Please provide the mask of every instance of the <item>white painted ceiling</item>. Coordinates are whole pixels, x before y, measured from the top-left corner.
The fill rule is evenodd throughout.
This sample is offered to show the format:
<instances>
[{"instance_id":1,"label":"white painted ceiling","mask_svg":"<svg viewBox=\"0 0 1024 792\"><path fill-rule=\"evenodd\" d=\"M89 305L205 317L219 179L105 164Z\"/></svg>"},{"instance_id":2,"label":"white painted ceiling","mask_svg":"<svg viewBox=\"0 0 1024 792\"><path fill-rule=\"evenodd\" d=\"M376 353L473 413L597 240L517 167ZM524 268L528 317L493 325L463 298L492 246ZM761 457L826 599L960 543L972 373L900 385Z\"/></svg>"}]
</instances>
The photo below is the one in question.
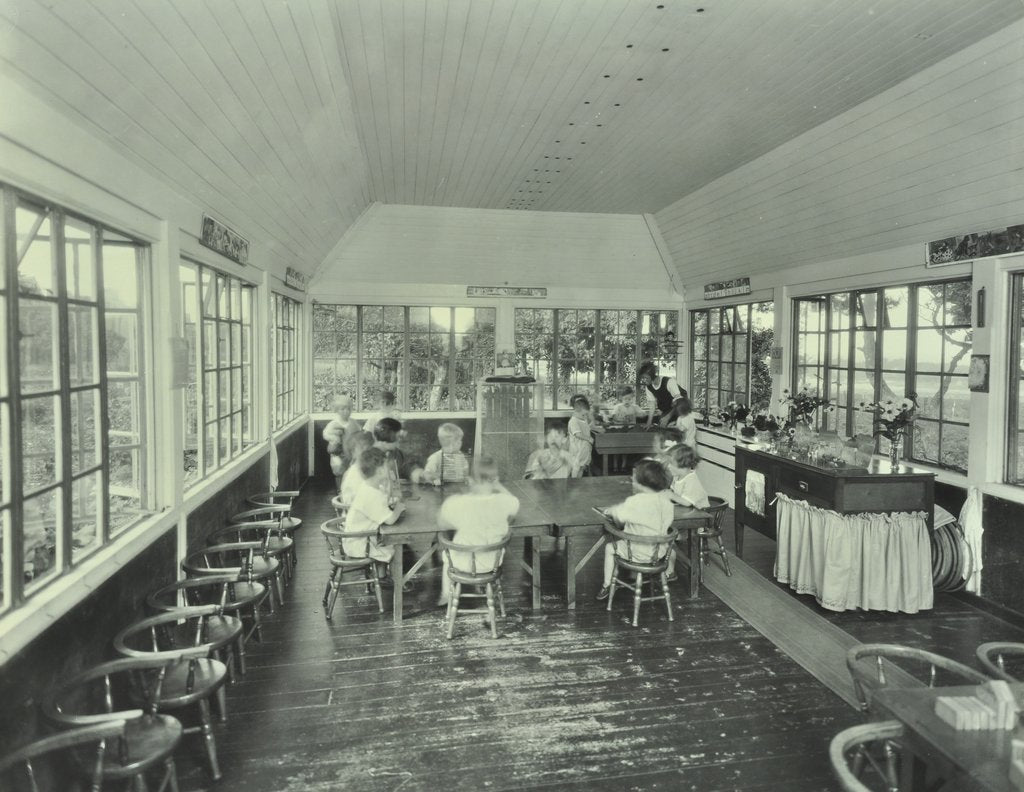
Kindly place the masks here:
<instances>
[{"instance_id":1,"label":"white painted ceiling","mask_svg":"<svg viewBox=\"0 0 1024 792\"><path fill-rule=\"evenodd\" d=\"M0 0L0 67L180 190L222 213L242 231L256 224L310 266L320 263L368 203L619 213L654 212L1024 16L1022 0L482 0L70 0Z\"/></svg>"}]
</instances>

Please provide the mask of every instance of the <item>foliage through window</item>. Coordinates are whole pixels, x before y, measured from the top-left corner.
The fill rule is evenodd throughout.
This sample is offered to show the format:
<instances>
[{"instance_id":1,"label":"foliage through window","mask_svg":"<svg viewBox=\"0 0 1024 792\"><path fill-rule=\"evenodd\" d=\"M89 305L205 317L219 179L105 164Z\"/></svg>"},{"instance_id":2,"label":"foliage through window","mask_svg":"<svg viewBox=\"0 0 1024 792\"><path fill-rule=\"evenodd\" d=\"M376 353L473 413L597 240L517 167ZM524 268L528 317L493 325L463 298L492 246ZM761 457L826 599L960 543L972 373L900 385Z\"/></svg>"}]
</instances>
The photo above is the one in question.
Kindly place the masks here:
<instances>
[{"instance_id":1,"label":"foliage through window","mask_svg":"<svg viewBox=\"0 0 1024 792\"><path fill-rule=\"evenodd\" d=\"M4 241L4 277L0 282L0 320L5 338L16 339L17 356L9 360L7 343L0 351L0 522L4 538L0 608L14 606L140 519L150 508L146 478L144 338L143 310L149 247L99 225L5 188L1 188L4 210L0 233Z\"/></svg>"},{"instance_id":2,"label":"foliage through window","mask_svg":"<svg viewBox=\"0 0 1024 792\"><path fill-rule=\"evenodd\" d=\"M494 372L496 312L495 308L315 304L313 310L313 410L328 411L335 396L344 393L352 395L359 410L372 410L379 390L386 389L395 392L401 406L408 411L470 411L475 409L476 380Z\"/></svg>"},{"instance_id":3,"label":"foliage through window","mask_svg":"<svg viewBox=\"0 0 1024 792\"><path fill-rule=\"evenodd\" d=\"M1009 348L1008 383L1009 387L1008 414L1007 481L1019 485L1024 483L1024 273L1015 273L1012 279L1012 298L1011 331Z\"/></svg>"},{"instance_id":4,"label":"foliage through window","mask_svg":"<svg viewBox=\"0 0 1024 792\"><path fill-rule=\"evenodd\" d=\"M675 377L676 355L677 312L673 311L593 309L516 308L515 313L515 349L520 365L531 372L538 380L547 382L551 399L547 406L556 409L570 409L569 401L574 393L589 392L603 399L611 396L616 386L625 385L636 387L638 366L646 359L658 363L662 375Z\"/></svg>"},{"instance_id":5,"label":"foliage through window","mask_svg":"<svg viewBox=\"0 0 1024 792\"><path fill-rule=\"evenodd\" d=\"M768 301L755 303L701 309L690 311L691 331L691 363L690 396L694 405L706 409L723 408L732 400L755 409L770 409L772 386L770 368L771 349L774 342L774 302Z\"/></svg>"},{"instance_id":6,"label":"foliage through window","mask_svg":"<svg viewBox=\"0 0 1024 792\"><path fill-rule=\"evenodd\" d=\"M179 268L184 335L189 352L188 381L184 389L184 478L186 487L193 484L239 455L255 442L253 399L253 323L254 287L239 279L184 259Z\"/></svg>"},{"instance_id":7,"label":"foliage through window","mask_svg":"<svg viewBox=\"0 0 1024 792\"><path fill-rule=\"evenodd\" d=\"M963 471L967 465L969 391L966 383L971 349L971 279L956 280L861 290L796 299L794 388L804 387L838 403L836 413L820 415L823 427L848 435L873 433L873 415L858 408L863 403L897 401L914 392L921 408L908 436L905 452L912 460Z\"/></svg>"},{"instance_id":8,"label":"foliage through window","mask_svg":"<svg viewBox=\"0 0 1024 792\"><path fill-rule=\"evenodd\" d=\"M272 293L272 342L274 369L274 399L273 428L278 429L300 413L297 398L297 345L299 318L301 314L302 303L288 297Z\"/></svg>"}]
</instances>

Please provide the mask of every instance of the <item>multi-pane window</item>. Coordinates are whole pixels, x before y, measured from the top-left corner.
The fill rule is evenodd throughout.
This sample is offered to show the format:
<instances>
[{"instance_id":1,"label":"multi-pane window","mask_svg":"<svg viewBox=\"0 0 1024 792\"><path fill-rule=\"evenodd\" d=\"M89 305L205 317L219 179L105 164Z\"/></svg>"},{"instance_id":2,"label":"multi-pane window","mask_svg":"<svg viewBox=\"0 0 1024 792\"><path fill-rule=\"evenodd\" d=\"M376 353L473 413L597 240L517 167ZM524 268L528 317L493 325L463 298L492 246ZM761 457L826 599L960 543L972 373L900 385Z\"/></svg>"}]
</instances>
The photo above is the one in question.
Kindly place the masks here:
<instances>
[{"instance_id":1,"label":"multi-pane window","mask_svg":"<svg viewBox=\"0 0 1024 792\"><path fill-rule=\"evenodd\" d=\"M969 393L967 379L971 347L971 287L969 278L948 281L851 291L796 299L794 388L805 387L837 403L837 411L820 415L823 427L849 435L873 433L873 415L860 409L860 404L900 399L915 392L920 407L907 442L907 454L914 460L965 471L967 463Z\"/></svg>"},{"instance_id":2,"label":"multi-pane window","mask_svg":"<svg viewBox=\"0 0 1024 792\"><path fill-rule=\"evenodd\" d=\"M495 308L316 304L313 310L313 405L315 410L329 410L334 397L343 393L353 396L359 410L372 409L380 389L392 390L404 408L410 411L469 411L475 409L476 381L494 370L496 312Z\"/></svg>"},{"instance_id":3,"label":"multi-pane window","mask_svg":"<svg viewBox=\"0 0 1024 792\"><path fill-rule=\"evenodd\" d=\"M0 609L15 605L138 520L150 507L146 486L142 308L149 247L96 224L2 187L3 213L0 232L3 241L4 277L0 283L0 321L7 344L0 351L0 515L3 583Z\"/></svg>"},{"instance_id":4,"label":"multi-pane window","mask_svg":"<svg viewBox=\"0 0 1024 792\"><path fill-rule=\"evenodd\" d=\"M194 483L239 455L256 441L252 406L253 390L253 325L254 287L246 282L194 262L183 260L179 270L184 335L189 351L189 377L185 388L184 465L186 486Z\"/></svg>"},{"instance_id":5,"label":"multi-pane window","mask_svg":"<svg viewBox=\"0 0 1024 792\"><path fill-rule=\"evenodd\" d=\"M1016 484L1024 484L1024 273L1016 273L1012 279L1012 299L1011 330L1009 350L1008 377L1009 390L1008 413L1007 481Z\"/></svg>"},{"instance_id":6,"label":"multi-pane window","mask_svg":"<svg viewBox=\"0 0 1024 792\"><path fill-rule=\"evenodd\" d=\"M694 405L708 409L723 407L732 400L758 410L769 408L772 388L770 369L771 350L774 340L774 302L768 301L755 303L701 309L690 311L691 329L691 366L690 395Z\"/></svg>"},{"instance_id":7,"label":"multi-pane window","mask_svg":"<svg viewBox=\"0 0 1024 792\"><path fill-rule=\"evenodd\" d=\"M297 338L299 318L301 314L301 303L288 297L274 293L272 297L272 346L274 366L274 397L273 428L278 429L300 413L297 398Z\"/></svg>"},{"instance_id":8,"label":"multi-pane window","mask_svg":"<svg viewBox=\"0 0 1024 792\"><path fill-rule=\"evenodd\" d=\"M645 360L654 360L664 376L675 376L677 315L674 311L591 309L516 308L515 313L515 348L518 361L539 380L547 382L550 395L549 407L568 410L572 395L582 391L596 392L602 399L610 396L617 385L636 386L638 366Z\"/></svg>"}]
</instances>

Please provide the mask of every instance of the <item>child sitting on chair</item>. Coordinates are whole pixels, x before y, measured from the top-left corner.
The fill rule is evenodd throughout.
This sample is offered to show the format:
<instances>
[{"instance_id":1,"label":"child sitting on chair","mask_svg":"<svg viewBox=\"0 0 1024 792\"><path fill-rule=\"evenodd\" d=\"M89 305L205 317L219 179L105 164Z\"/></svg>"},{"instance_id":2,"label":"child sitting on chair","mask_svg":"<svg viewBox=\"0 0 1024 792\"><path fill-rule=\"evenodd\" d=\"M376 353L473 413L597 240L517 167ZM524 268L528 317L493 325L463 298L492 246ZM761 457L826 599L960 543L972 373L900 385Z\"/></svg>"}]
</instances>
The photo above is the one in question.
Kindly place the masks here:
<instances>
[{"instance_id":1,"label":"child sitting on chair","mask_svg":"<svg viewBox=\"0 0 1024 792\"><path fill-rule=\"evenodd\" d=\"M674 505L668 495L671 480L669 472L660 462L652 459L641 459L634 467L632 475L632 486L634 494L621 503L604 510L624 533L648 536L666 535L674 520ZM607 599L614 571L614 557L617 550L626 553L625 541L606 543L605 550L603 586L598 595L597 600ZM653 561L655 552L660 546L635 544L632 548L634 560L642 562Z\"/></svg>"},{"instance_id":2,"label":"child sitting on chair","mask_svg":"<svg viewBox=\"0 0 1024 792\"><path fill-rule=\"evenodd\" d=\"M699 508L706 508L710 505L706 491L696 473L696 468L701 459L695 449L683 443L679 443L665 449L659 460L665 465L672 478L670 491L672 500L681 505Z\"/></svg>"},{"instance_id":3,"label":"child sitting on chair","mask_svg":"<svg viewBox=\"0 0 1024 792\"><path fill-rule=\"evenodd\" d=\"M377 532L382 524L393 525L399 519L405 508L404 503L398 503L392 508L389 504L389 476L386 455L381 449L371 448L363 452L357 465L364 480L357 489L345 522L343 533ZM354 558L369 557L383 566L381 582L387 584L392 584L385 565L391 561L395 551L395 546L382 544L376 536L342 539L342 549L347 556Z\"/></svg>"},{"instance_id":4,"label":"child sitting on chair","mask_svg":"<svg viewBox=\"0 0 1024 792\"><path fill-rule=\"evenodd\" d=\"M360 431L346 441L346 454L352 462L346 470L341 481L340 492L341 500L346 507L350 507L358 489L364 480L358 464L360 458L367 450L373 447L374 439L371 433Z\"/></svg>"},{"instance_id":5,"label":"child sitting on chair","mask_svg":"<svg viewBox=\"0 0 1024 792\"><path fill-rule=\"evenodd\" d=\"M568 443L566 436L561 430L553 428L549 430L544 441L545 445L532 453L527 461L524 479L550 479L569 478L572 470L573 461L566 447Z\"/></svg>"},{"instance_id":6,"label":"child sitting on chair","mask_svg":"<svg viewBox=\"0 0 1024 792\"><path fill-rule=\"evenodd\" d=\"M499 482L497 465L492 458L482 457L474 464L473 473L469 480L469 493L449 496L442 504L437 519L440 530L454 530L453 543L465 545L486 545L500 543L508 533L508 522L519 510L519 500ZM459 570L469 571L473 562L478 572L490 571L497 560L497 552L477 553L474 562L469 553L452 550L451 561ZM444 551L441 590L438 606L447 605L449 600L450 582L448 577L449 563L448 553Z\"/></svg>"},{"instance_id":7,"label":"child sitting on chair","mask_svg":"<svg viewBox=\"0 0 1024 792\"><path fill-rule=\"evenodd\" d=\"M445 483L462 482L466 480L469 469L469 464L466 456L462 453L461 449L464 433L460 427L451 423L444 423L439 426L437 433L439 443L441 448L428 457L422 474L422 480L435 486Z\"/></svg>"}]
</instances>

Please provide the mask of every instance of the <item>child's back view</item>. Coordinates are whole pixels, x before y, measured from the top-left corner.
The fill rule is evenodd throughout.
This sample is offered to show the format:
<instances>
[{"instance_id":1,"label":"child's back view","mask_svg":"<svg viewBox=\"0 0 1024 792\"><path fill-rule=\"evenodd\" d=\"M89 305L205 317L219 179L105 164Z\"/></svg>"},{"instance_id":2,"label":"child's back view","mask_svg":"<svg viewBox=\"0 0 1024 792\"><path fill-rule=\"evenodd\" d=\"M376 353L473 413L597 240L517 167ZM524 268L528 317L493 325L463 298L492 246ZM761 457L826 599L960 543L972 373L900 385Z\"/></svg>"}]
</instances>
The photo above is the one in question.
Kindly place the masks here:
<instances>
[{"instance_id":1,"label":"child's back view","mask_svg":"<svg viewBox=\"0 0 1024 792\"><path fill-rule=\"evenodd\" d=\"M443 503L438 515L438 525L443 530L454 530L453 542L462 545L486 545L498 543L507 536L509 519L515 515L519 508L519 500L498 481L498 468L493 459L483 457L475 464L468 493L449 496ZM491 569L497 560L497 553L476 553L475 564L478 572ZM457 569L469 571L471 562L470 554L452 550L451 561ZM448 555L444 554L440 605L447 604L449 589L448 568Z\"/></svg>"},{"instance_id":2,"label":"child's back view","mask_svg":"<svg viewBox=\"0 0 1024 792\"><path fill-rule=\"evenodd\" d=\"M386 456L380 449L370 448L363 452L358 463L364 481L358 487L347 515L343 533L377 532L382 524L392 525L398 520L404 510L404 504L398 503L393 509L389 504L389 477ZM356 558L368 557L385 564L391 561L395 551L395 546L382 544L376 536L342 539L342 548L346 555ZM381 582L391 582L386 574Z\"/></svg>"}]
</instances>

